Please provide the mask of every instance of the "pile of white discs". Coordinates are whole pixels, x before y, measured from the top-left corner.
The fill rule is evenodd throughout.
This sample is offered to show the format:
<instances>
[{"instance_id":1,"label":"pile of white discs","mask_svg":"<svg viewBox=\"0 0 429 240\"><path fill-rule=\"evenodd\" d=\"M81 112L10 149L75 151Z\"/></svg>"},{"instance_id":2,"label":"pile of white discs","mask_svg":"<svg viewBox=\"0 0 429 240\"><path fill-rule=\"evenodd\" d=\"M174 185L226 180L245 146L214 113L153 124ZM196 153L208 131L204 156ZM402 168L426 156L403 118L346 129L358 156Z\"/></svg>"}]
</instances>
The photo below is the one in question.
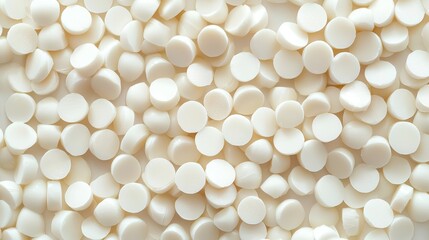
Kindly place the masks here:
<instances>
[{"instance_id":1,"label":"pile of white discs","mask_svg":"<svg viewBox=\"0 0 429 240\"><path fill-rule=\"evenodd\" d=\"M0 0L0 85L0 100L3 98L0 135L0 240L73 240L86 239L133 240L429 240L429 0Z\"/></svg>"}]
</instances>

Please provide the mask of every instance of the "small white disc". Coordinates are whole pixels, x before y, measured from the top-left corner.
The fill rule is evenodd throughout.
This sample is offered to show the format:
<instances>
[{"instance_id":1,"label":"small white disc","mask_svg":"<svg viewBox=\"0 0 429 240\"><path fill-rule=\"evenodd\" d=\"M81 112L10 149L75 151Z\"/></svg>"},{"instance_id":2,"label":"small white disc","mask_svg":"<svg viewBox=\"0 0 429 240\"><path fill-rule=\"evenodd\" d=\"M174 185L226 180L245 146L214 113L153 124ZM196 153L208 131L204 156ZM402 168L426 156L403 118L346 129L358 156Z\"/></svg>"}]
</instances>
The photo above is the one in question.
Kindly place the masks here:
<instances>
[{"instance_id":1,"label":"small white disc","mask_svg":"<svg viewBox=\"0 0 429 240\"><path fill-rule=\"evenodd\" d=\"M174 167L172 163L166 159L162 158L153 158L146 164L145 169L142 176L144 182L153 192L158 193L162 193L168 191L174 184L175 171Z\"/></svg>"},{"instance_id":2,"label":"small white disc","mask_svg":"<svg viewBox=\"0 0 429 240\"><path fill-rule=\"evenodd\" d=\"M306 214L305 210L301 203L298 200L294 199L287 199L280 203L277 207L275 213L275 218L278 225L284 229L289 231L295 229L303 223ZM295 216L293 218L289 217L291 216Z\"/></svg>"},{"instance_id":3,"label":"small white disc","mask_svg":"<svg viewBox=\"0 0 429 240\"><path fill-rule=\"evenodd\" d=\"M401 157L394 155L392 157L387 165L383 167L383 172L384 176L390 183L395 184L401 184L405 182L410 178L411 174L411 167L409 161Z\"/></svg>"},{"instance_id":4,"label":"small white disc","mask_svg":"<svg viewBox=\"0 0 429 240\"><path fill-rule=\"evenodd\" d=\"M375 228L386 228L392 223L394 216L393 212L389 204L385 201L381 199L372 199L370 200L365 204L363 213L366 221L369 225Z\"/></svg>"},{"instance_id":5,"label":"small white disc","mask_svg":"<svg viewBox=\"0 0 429 240\"><path fill-rule=\"evenodd\" d=\"M281 153L285 155L292 155L296 154L301 151L303 147L305 139L303 134L299 129L293 128L289 128L291 129L279 129L274 136L273 143L276 149Z\"/></svg>"},{"instance_id":6,"label":"small white disc","mask_svg":"<svg viewBox=\"0 0 429 240\"><path fill-rule=\"evenodd\" d=\"M315 117L313 121L312 126L313 133L316 138L322 142L330 142L338 138L340 135L342 131L342 126L341 122L337 116L333 114L329 113L323 113L325 114L320 114Z\"/></svg>"},{"instance_id":7,"label":"small white disc","mask_svg":"<svg viewBox=\"0 0 429 240\"><path fill-rule=\"evenodd\" d=\"M29 121L33 116L35 112L36 108L36 104L32 97L31 96L24 93L13 93L7 100L5 104L5 112L8 119L12 122L22 122L24 123Z\"/></svg>"},{"instance_id":8,"label":"small white disc","mask_svg":"<svg viewBox=\"0 0 429 240\"><path fill-rule=\"evenodd\" d=\"M380 180L379 172L374 168L366 164L358 164L354 169L352 174L349 179L350 179L350 182L354 189L361 193L368 193L372 191L377 187Z\"/></svg>"},{"instance_id":9,"label":"small white disc","mask_svg":"<svg viewBox=\"0 0 429 240\"><path fill-rule=\"evenodd\" d=\"M248 196L240 201L238 205L237 210L238 215L242 221L248 224L257 224L261 222L265 218L266 214L266 208L264 202L258 197L252 196Z\"/></svg>"},{"instance_id":10,"label":"small white disc","mask_svg":"<svg viewBox=\"0 0 429 240\"><path fill-rule=\"evenodd\" d=\"M179 125L183 131L190 133L195 133L199 131L205 127L207 123L208 118L207 111L204 106L200 103L196 101L188 101L180 106L177 112L177 120Z\"/></svg>"},{"instance_id":11,"label":"small white disc","mask_svg":"<svg viewBox=\"0 0 429 240\"><path fill-rule=\"evenodd\" d=\"M216 160L211 160L206 166L205 172L208 183L217 188L224 188L230 186L235 180L236 174L235 170L231 164L224 160L218 159L214 159Z\"/></svg>"},{"instance_id":12,"label":"small white disc","mask_svg":"<svg viewBox=\"0 0 429 240\"><path fill-rule=\"evenodd\" d=\"M92 191L90 187L87 183L79 181L77 181L69 186L66 191L65 194L64 199L67 205L71 208L76 211L81 211L87 209L90 205L92 203L93 197Z\"/></svg>"},{"instance_id":13,"label":"small white disc","mask_svg":"<svg viewBox=\"0 0 429 240\"><path fill-rule=\"evenodd\" d=\"M420 136L420 132L417 127L413 124L409 122L396 122L391 128L389 132L389 143L393 150L394 150L400 154L405 155L411 154L415 152L419 146L421 137Z\"/></svg>"},{"instance_id":14,"label":"small white disc","mask_svg":"<svg viewBox=\"0 0 429 240\"><path fill-rule=\"evenodd\" d=\"M299 8L299 9L297 13L297 24L305 31L309 33L314 33L319 31L323 29L325 26L327 22L327 15L325 10L321 5L316 3L309 2L304 4Z\"/></svg>"},{"instance_id":15,"label":"small white disc","mask_svg":"<svg viewBox=\"0 0 429 240\"><path fill-rule=\"evenodd\" d=\"M149 205L150 199L150 192L145 185L138 183L128 183L123 186L119 192L118 199L119 204L124 211L131 213L138 213L142 211Z\"/></svg>"},{"instance_id":16,"label":"small white disc","mask_svg":"<svg viewBox=\"0 0 429 240\"><path fill-rule=\"evenodd\" d=\"M235 114L227 117L223 123L222 128L222 132L225 139L228 143L234 146L242 146L246 144L251 140L253 133L253 127L250 121L245 117L241 115Z\"/></svg>"},{"instance_id":17,"label":"small white disc","mask_svg":"<svg viewBox=\"0 0 429 240\"><path fill-rule=\"evenodd\" d=\"M87 115L89 111L89 106L87 102L83 96L79 94L75 93L70 93L62 98L59 102L58 105L58 113L61 119L66 122L70 122L70 123L82 121Z\"/></svg>"},{"instance_id":18,"label":"small white disc","mask_svg":"<svg viewBox=\"0 0 429 240\"><path fill-rule=\"evenodd\" d=\"M206 127L201 130L195 135L195 144L199 152L204 155L209 156L214 156L221 152L224 146L224 139L221 131L214 127Z\"/></svg>"},{"instance_id":19,"label":"small white disc","mask_svg":"<svg viewBox=\"0 0 429 240\"><path fill-rule=\"evenodd\" d=\"M343 202L344 198L344 187L342 182L336 177L332 175L325 175L317 181L314 191L315 196L318 203L325 207L335 207L339 205Z\"/></svg>"},{"instance_id":20,"label":"small white disc","mask_svg":"<svg viewBox=\"0 0 429 240\"><path fill-rule=\"evenodd\" d=\"M187 194L193 194L198 192L204 188L206 182L206 178L204 170L199 163L189 162L180 166L177 171L175 177L175 183L179 190Z\"/></svg>"},{"instance_id":21,"label":"small white disc","mask_svg":"<svg viewBox=\"0 0 429 240\"><path fill-rule=\"evenodd\" d=\"M92 22L92 17L88 10L85 8L81 6L77 5L67 6L62 12L61 17L61 23L64 29L69 33L73 35L79 35L84 33L89 30L90 27Z\"/></svg>"},{"instance_id":22,"label":"small white disc","mask_svg":"<svg viewBox=\"0 0 429 240\"><path fill-rule=\"evenodd\" d=\"M40 169L43 175L47 178L53 180L61 180L67 176L71 169L71 160L69 156L63 151L59 149L51 149L42 156L40 160Z\"/></svg>"},{"instance_id":23,"label":"small white disc","mask_svg":"<svg viewBox=\"0 0 429 240\"><path fill-rule=\"evenodd\" d=\"M389 87L395 82L397 76L397 72L395 66L389 62L385 61L377 61L365 67L365 77L368 82L371 86L375 88L382 89Z\"/></svg>"},{"instance_id":24,"label":"small white disc","mask_svg":"<svg viewBox=\"0 0 429 240\"><path fill-rule=\"evenodd\" d=\"M259 72L260 67L260 63L259 59L255 57L252 53L248 52L240 52L232 57L230 64L231 73L238 81L243 82L248 82L255 78Z\"/></svg>"}]
</instances>

